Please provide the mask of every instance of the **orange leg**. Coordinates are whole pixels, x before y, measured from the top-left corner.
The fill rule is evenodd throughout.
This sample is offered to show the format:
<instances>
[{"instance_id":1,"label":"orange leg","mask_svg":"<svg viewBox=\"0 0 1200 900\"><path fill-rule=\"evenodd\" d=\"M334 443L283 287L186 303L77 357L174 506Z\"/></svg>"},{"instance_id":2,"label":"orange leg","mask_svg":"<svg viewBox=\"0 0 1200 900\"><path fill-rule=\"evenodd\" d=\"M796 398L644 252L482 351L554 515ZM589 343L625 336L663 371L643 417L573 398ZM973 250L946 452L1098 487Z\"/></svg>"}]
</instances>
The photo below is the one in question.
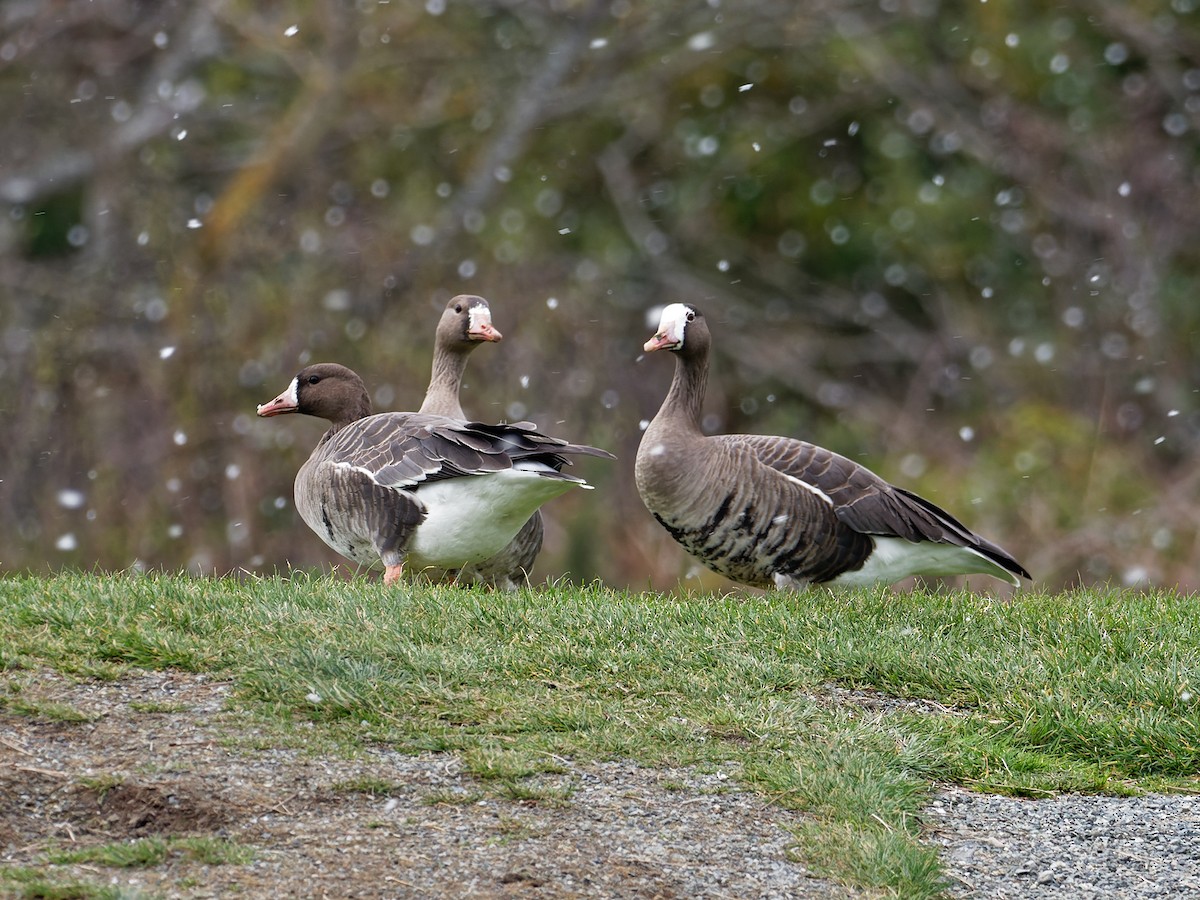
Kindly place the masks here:
<instances>
[{"instance_id":1,"label":"orange leg","mask_svg":"<svg viewBox=\"0 0 1200 900\"><path fill-rule=\"evenodd\" d=\"M389 565L385 567L385 571L383 579L385 586L390 586L399 581L402 575L403 567L402 565Z\"/></svg>"}]
</instances>

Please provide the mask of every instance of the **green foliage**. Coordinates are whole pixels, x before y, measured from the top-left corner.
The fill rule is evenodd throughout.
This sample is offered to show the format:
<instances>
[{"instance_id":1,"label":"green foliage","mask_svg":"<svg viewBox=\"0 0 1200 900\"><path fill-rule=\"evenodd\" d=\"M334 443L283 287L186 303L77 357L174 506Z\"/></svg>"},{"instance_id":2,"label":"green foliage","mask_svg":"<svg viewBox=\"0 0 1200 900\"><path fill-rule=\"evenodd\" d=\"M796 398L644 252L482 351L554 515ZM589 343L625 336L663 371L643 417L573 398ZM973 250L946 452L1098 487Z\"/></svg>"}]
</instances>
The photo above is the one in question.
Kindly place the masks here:
<instances>
[{"instance_id":1,"label":"green foliage","mask_svg":"<svg viewBox=\"0 0 1200 900\"><path fill-rule=\"evenodd\" d=\"M547 429L633 456L641 421L663 397L657 368L636 365L647 308L668 300L696 300L719 325L713 422L794 435L880 461L937 495L981 502L982 522L1051 588L1081 583L1194 584L1196 399L1200 214L1186 187L1196 182L1195 23L1184 6L1136 3L1111 16L1040 0L1005 5L833 4L583 4L566 15L551 6L508 7L481 0L431 10L419 4L366 4L332 20L318 4L283 2L276 18L212 4L157 5L150 21L85 7L67 23L17 15L2 40L25 49L0 70L0 120L13 124L2 149L0 260L15 275L0 285L1 373L30 400L7 409L13 438L0 444L0 515L6 571L144 567L207 573L329 566L336 558L302 529L289 500L291 479L320 430L310 423L256 421L252 411L309 359L337 359L364 371L380 408L412 408L426 383L433 324L443 300L462 290L489 296L506 343L473 359L463 402L480 419L533 418ZM603 501L551 504L552 528L536 577L602 578L616 586L673 585L682 565L680 551L652 548L656 525L641 513L625 469L593 467ZM130 661L203 666L150 633ZM964 424L977 436L964 448L954 435Z\"/></svg>"},{"instance_id":2,"label":"green foliage","mask_svg":"<svg viewBox=\"0 0 1200 900\"><path fill-rule=\"evenodd\" d=\"M66 704L54 703L30 703L23 700L18 696L0 697L0 707L14 714L39 719L69 723L75 723L91 721L91 716Z\"/></svg>"},{"instance_id":3,"label":"green foliage","mask_svg":"<svg viewBox=\"0 0 1200 900\"><path fill-rule=\"evenodd\" d=\"M403 790L404 784L390 782L384 779L367 776L362 777L331 785L331 790L353 793L359 793L374 797L379 796L388 796Z\"/></svg>"},{"instance_id":4,"label":"green foliage","mask_svg":"<svg viewBox=\"0 0 1200 900\"><path fill-rule=\"evenodd\" d=\"M102 802L106 794L123 783L124 779L118 776L110 774L101 774L101 775L81 777L79 783L95 793L99 801Z\"/></svg>"}]
</instances>

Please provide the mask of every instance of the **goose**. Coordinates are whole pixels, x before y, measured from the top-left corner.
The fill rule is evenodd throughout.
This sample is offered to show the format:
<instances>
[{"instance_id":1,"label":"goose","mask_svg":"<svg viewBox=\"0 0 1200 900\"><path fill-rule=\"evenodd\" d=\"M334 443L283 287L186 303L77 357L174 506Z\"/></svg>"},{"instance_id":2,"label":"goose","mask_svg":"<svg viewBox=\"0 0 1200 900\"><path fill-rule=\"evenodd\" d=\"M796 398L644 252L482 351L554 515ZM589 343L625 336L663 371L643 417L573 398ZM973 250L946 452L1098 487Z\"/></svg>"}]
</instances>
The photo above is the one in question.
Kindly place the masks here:
<instances>
[{"instance_id":1,"label":"goose","mask_svg":"<svg viewBox=\"0 0 1200 900\"><path fill-rule=\"evenodd\" d=\"M710 332L704 317L694 304L672 303L663 309L657 332L643 345L646 353L666 349L675 354L674 376L664 402L641 438L635 464L635 481L644 505L673 538L706 566L738 583L795 590L813 584L840 586L889 585L914 575L944 576L983 573L1018 585L1031 575L1006 550L976 534L933 503L889 483L861 465L827 449L789 437L743 434L704 435L699 424L709 371Z\"/></svg>"},{"instance_id":2,"label":"goose","mask_svg":"<svg viewBox=\"0 0 1200 900\"><path fill-rule=\"evenodd\" d=\"M464 372L470 353L484 342L500 342L503 336L492 324L490 306L485 298L472 295L457 295L449 301L443 311L435 333L435 344L430 383L418 412L466 420L459 396Z\"/></svg>"},{"instance_id":3,"label":"goose","mask_svg":"<svg viewBox=\"0 0 1200 900\"><path fill-rule=\"evenodd\" d=\"M372 415L369 396L360 375L340 364L322 363L304 367L281 394L256 409L262 418L297 413L327 419L331 426L298 472L294 488L296 507L306 524L330 547L352 561L367 566L383 562L385 586L395 584L405 568L451 570L474 564L500 553L541 504L573 488L591 488L584 480L560 471L576 455L613 458L607 451L542 435L527 423L500 425L473 423L434 414L389 412Z\"/></svg>"},{"instance_id":4,"label":"goose","mask_svg":"<svg viewBox=\"0 0 1200 900\"><path fill-rule=\"evenodd\" d=\"M430 383L418 412L441 415L465 421L467 417L461 405L460 390L469 354L484 342L500 342L503 335L493 326L489 302L477 295L457 295L445 305L435 333L435 344ZM506 590L515 590L519 584L526 584L543 543L544 527L539 509L532 515L510 543L495 556L454 572L426 572L434 580L450 578L484 583Z\"/></svg>"}]
</instances>

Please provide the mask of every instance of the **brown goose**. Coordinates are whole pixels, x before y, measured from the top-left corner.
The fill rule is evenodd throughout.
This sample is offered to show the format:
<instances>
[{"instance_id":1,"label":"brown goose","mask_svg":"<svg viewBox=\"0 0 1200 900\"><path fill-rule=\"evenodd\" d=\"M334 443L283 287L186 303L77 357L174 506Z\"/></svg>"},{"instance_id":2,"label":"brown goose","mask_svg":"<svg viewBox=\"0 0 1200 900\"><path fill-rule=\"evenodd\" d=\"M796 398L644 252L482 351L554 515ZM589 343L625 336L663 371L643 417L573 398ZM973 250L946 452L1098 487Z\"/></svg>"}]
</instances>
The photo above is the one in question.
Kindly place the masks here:
<instances>
[{"instance_id":1,"label":"brown goose","mask_svg":"<svg viewBox=\"0 0 1200 900\"><path fill-rule=\"evenodd\" d=\"M582 479L560 472L573 455L613 458L605 451L552 438L523 425L487 425L422 413L370 413L370 399L360 376L344 366L327 363L305 367L281 395L257 408L261 417L300 412L328 420L332 424L299 472L295 484L296 507L308 526L337 552L362 565L385 564L384 584L394 584L405 568L451 570L474 564L500 553L540 505L574 487L590 488Z\"/></svg>"},{"instance_id":2,"label":"brown goose","mask_svg":"<svg viewBox=\"0 0 1200 900\"><path fill-rule=\"evenodd\" d=\"M643 346L647 352L666 349L676 353L675 374L666 398L640 441L635 470L637 487L645 505L675 540L715 571L743 584L794 588L816 583L844 586L890 584L915 575L945 576L983 572L1017 585L1030 574L1002 548L978 536L928 500L889 484L861 465L823 448L791 438L760 435L703 435L699 423L707 381L710 334L704 318L696 307L678 302L664 308L657 333Z\"/></svg>"},{"instance_id":3,"label":"brown goose","mask_svg":"<svg viewBox=\"0 0 1200 900\"><path fill-rule=\"evenodd\" d=\"M499 342L503 336L492 324L489 304L483 297L459 294L447 303L437 326L430 384L419 412L436 414L466 421L460 398L461 385L469 354L483 342ZM543 542L543 525L540 511L535 511L510 544L496 556L455 572L428 572L435 579L454 578L485 583L510 591L527 582Z\"/></svg>"}]
</instances>

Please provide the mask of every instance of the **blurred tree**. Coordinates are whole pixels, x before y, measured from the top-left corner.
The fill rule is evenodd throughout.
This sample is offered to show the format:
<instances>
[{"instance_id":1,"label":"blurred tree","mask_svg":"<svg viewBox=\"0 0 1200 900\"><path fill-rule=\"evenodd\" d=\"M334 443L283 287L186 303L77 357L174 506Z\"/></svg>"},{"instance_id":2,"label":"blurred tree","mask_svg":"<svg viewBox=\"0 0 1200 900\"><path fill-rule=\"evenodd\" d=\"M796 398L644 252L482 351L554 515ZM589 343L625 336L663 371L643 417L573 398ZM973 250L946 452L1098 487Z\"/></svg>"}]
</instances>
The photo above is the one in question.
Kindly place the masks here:
<instances>
[{"instance_id":1,"label":"blurred tree","mask_svg":"<svg viewBox=\"0 0 1200 900\"><path fill-rule=\"evenodd\" d=\"M1050 585L1102 579L1200 585L1198 266L1197 135L1200 87L1195 0L948 5L924 0L720 3L473 0L353 4L14 0L0 9L0 375L18 388L0 399L7 422L0 466L0 567L152 565L201 571L317 564L331 559L293 516L289 482L320 431L318 422L260 422L252 413L309 359L343 360L366 375L380 408L413 408L423 391L439 306L460 290L487 295L506 342L473 358L464 403L479 418L533 418L548 431L613 448L621 462L587 471L600 492L553 505L540 573L666 587L693 568L640 507L629 477L640 424L659 405L670 371L660 359L636 362L652 306L680 298L699 302L716 324L718 359L710 404L712 428L795 434L841 450L941 502L1008 547Z\"/></svg>"}]
</instances>

